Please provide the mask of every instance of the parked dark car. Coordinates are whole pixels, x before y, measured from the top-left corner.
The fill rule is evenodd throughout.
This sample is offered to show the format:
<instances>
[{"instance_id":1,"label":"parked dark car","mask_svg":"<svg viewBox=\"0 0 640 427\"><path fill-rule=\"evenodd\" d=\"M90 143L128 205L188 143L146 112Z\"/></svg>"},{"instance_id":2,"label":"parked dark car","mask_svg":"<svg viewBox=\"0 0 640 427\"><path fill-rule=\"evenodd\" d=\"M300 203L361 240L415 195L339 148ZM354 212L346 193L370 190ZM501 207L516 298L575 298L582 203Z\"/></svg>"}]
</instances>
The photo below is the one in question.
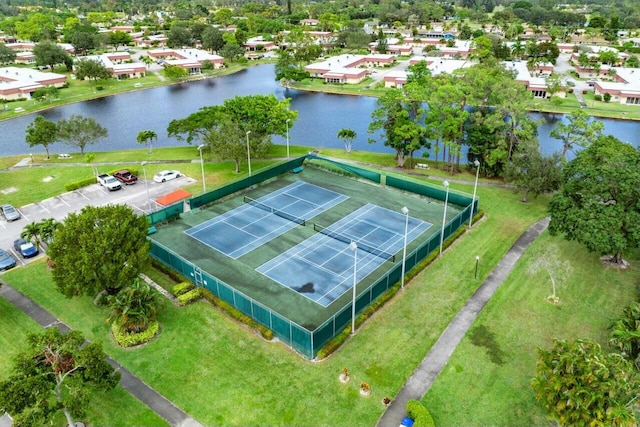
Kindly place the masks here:
<instances>
[{"instance_id":1,"label":"parked dark car","mask_svg":"<svg viewBox=\"0 0 640 427\"><path fill-rule=\"evenodd\" d=\"M5 251L1 249L0 250L0 271L2 271L10 269L16 266L16 261L10 254Z\"/></svg>"},{"instance_id":2,"label":"parked dark car","mask_svg":"<svg viewBox=\"0 0 640 427\"><path fill-rule=\"evenodd\" d=\"M138 177L130 172L131 171L124 169L126 170L121 170L114 173L113 176L119 181L123 183L128 185L136 183L138 179Z\"/></svg>"},{"instance_id":3,"label":"parked dark car","mask_svg":"<svg viewBox=\"0 0 640 427\"><path fill-rule=\"evenodd\" d=\"M28 241L23 238L21 238L14 241L14 249L24 258L28 258L36 256L39 252L37 248L33 244L33 243Z\"/></svg>"},{"instance_id":4,"label":"parked dark car","mask_svg":"<svg viewBox=\"0 0 640 427\"><path fill-rule=\"evenodd\" d=\"M13 221L17 220L21 218L20 212L11 205L7 204L0 206L0 210L2 211L2 215L5 217L6 221Z\"/></svg>"}]
</instances>

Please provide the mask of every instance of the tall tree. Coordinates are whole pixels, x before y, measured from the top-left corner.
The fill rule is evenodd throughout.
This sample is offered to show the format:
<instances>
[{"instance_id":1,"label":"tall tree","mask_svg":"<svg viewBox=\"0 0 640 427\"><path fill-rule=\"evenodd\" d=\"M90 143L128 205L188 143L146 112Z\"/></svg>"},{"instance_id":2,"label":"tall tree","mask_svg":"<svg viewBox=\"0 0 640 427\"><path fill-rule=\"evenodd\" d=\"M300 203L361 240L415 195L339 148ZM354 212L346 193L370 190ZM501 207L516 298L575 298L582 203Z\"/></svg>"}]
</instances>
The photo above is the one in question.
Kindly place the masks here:
<instances>
[{"instance_id":1,"label":"tall tree","mask_svg":"<svg viewBox=\"0 0 640 427\"><path fill-rule=\"evenodd\" d=\"M36 116L36 118L30 123L26 129L25 141L29 144L29 147L34 147L40 145L44 147L46 152L47 158L48 160L50 158L49 147L51 145L58 139L57 132L57 127L55 123L48 120L41 116Z\"/></svg>"},{"instance_id":2,"label":"tall tree","mask_svg":"<svg viewBox=\"0 0 640 427\"><path fill-rule=\"evenodd\" d=\"M602 122L593 120L583 110L577 110L567 116L568 123L559 122L555 128L550 132L550 136L562 142L562 155L566 160L567 152L577 147L586 147L601 136L604 126Z\"/></svg>"},{"instance_id":3,"label":"tall tree","mask_svg":"<svg viewBox=\"0 0 640 427\"><path fill-rule=\"evenodd\" d=\"M86 78L93 80L95 84L100 79L104 79L111 78L113 75L111 71L101 62L98 60L86 59L82 59L76 62L76 75L77 79L82 80Z\"/></svg>"},{"instance_id":4,"label":"tall tree","mask_svg":"<svg viewBox=\"0 0 640 427\"><path fill-rule=\"evenodd\" d=\"M125 32L119 31L114 31L109 34L108 43L112 45L115 49L117 51L120 46L126 46L130 44L133 40L131 35Z\"/></svg>"},{"instance_id":5,"label":"tall tree","mask_svg":"<svg viewBox=\"0 0 640 427\"><path fill-rule=\"evenodd\" d=\"M69 62L71 59L70 55L62 48L50 41L44 41L36 44L33 49L33 53L35 57L36 65L41 66L48 66L52 71L55 65Z\"/></svg>"},{"instance_id":6,"label":"tall tree","mask_svg":"<svg viewBox=\"0 0 640 427\"><path fill-rule=\"evenodd\" d=\"M235 160L236 166L236 172L239 172L239 163L246 156L246 151L241 155L241 146L246 150L246 135L250 131L249 145L252 156L259 156L263 154L271 142L271 136L276 135L285 136L287 129L287 121L293 122L297 117L297 112L289 110L289 99L279 100L274 95L254 95L228 99L220 106L204 107L186 118L172 120L167 129L169 136L175 136L179 139L184 139L189 143L200 139L207 144L213 154L219 158Z\"/></svg>"},{"instance_id":7,"label":"tall tree","mask_svg":"<svg viewBox=\"0 0 640 427\"><path fill-rule=\"evenodd\" d=\"M553 234L561 233L569 240L576 240L584 245L591 251L603 255L609 255L611 262L621 263L624 251L631 248L637 248L640 243L640 151L612 136L601 136L593 144L578 152L576 158L564 165L561 190L550 200L549 209L551 217L549 231Z\"/></svg>"},{"instance_id":8,"label":"tall tree","mask_svg":"<svg viewBox=\"0 0 640 427\"><path fill-rule=\"evenodd\" d=\"M29 348L15 357L12 375L0 384L0 407L12 415L15 426L39 426L49 424L59 411L63 412L69 426L76 426L74 419L85 416L92 390L111 390L119 383L120 375L106 360L106 356L100 343L85 344L85 340L80 331L73 331L62 334L55 326L40 334L30 334L27 339Z\"/></svg>"},{"instance_id":9,"label":"tall tree","mask_svg":"<svg viewBox=\"0 0 640 427\"><path fill-rule=\"evenodd\" d=\"M214 52L219 52L224 45L224 41L222 37L222 33L219 29L212 27L207 27L202 34L202 40L201 40L203 48Z\"/></svg>"},{"instance_id":10,"label":"tall tree","mask_svg":"<svg viewBox=\"0 0 640 427\"><path fill-rule=\"evenodd\" d=\"M57 133L58 139L63 141L68 144L80 149L82 155L87 145L92 144L103 138L107 137L108 131L92 118L74 114L67 119L64 119L57 122Z\"/></svg>"},{"instance_id":11,"label":"tall tree","mask_svg":"<svg viewBox=\"0 0 640 427\"><path fill-rule=\"evenodd\" d=\"M79 213L70 213L55 233L49 248L49 255L55 266L52 271L53 278L59 291L66 296L85 295L95 296L99 292L105 290L110 294L116 294L122 287L130 285L149 261L149 245L146 239L148 224L146 217L137 215L130 207L123 205L108 205L99 207L87 206Z\"/></svg>"},{"instance_id":12,"label":"tall tree","mask_svg":"<svg viewBox=\"0 0 640 427\"><path fill-rule=\"evenodd\" d=\"M636 412L634 407L640 383L636 369L619 354L603 352L599 344L590 340L578 340L571 342L555 340L551 350L537 349L538 357L535 377L532 382L532 387L540 403L560 425L583 426L637 426Z\"/></svg>"},{"instance_id":13,"label":"tall tree","mask_svg":"<svg viewBox=\"0 0 640 427\"><path fill-rule=\"evenodd\" d=\"M0 44L0 64L6 64L14 62L16 57L16 52L10 48L5 45L7 44L1 43Z\"/></svg>"},{"instance_id":14,"label":"tall tree","mask_svg":"<svg viewBox=\"0 0 640 427\"><path fill-rule=\"evenodd\" d=\"M148 153L151 154L152 152L152 142L153 140L157 140L157 134L155 131L151 130L144 130L146 131L141 131L137 134L137 138L136 139L139 144L148 146Z\"/></svg>"},{"instance_id":15,"label":"tall tree","mask_svg":"<svg viewBox=\"0 0 640 427\"><path fill-rule=\"evenodd\" d=\"M559 188L561 181L561 171L562 169L561 158L559 154L554 154L550 156L543 156L540 152L538 141L534 140L523 144L518 152L514 154L511 162L507 163L505 169L504 178L506 182L516 185L517 189L523 192L522 202L528 202L529 195L536 197L541 194L555 191Z\"/></svg>"}]
</instances>

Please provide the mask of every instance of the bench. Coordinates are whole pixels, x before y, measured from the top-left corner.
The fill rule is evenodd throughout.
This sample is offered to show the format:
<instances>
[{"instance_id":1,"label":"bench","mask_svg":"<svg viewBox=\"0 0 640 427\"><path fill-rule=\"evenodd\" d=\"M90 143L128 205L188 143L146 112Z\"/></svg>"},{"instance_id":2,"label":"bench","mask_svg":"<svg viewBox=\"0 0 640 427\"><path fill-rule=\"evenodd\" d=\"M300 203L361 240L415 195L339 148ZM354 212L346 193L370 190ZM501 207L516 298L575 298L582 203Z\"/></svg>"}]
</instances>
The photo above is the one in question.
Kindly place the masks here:
<instances>
[{"instance_id":1,"label":"bench","mask_svg":"<svg viewBox=\"0 0 640 427\"><path fill-rule=\"evenodd\" d=\"M71 159L72 157L71 155L67 154L59 154L58 157L58 159Z\"/></svg>"},{"instance_id":2,"label":"bench","mask_svg":"<svg viewBox=\"0 0 640 427\"><path fill-rule=\"evenodd\" d=\"M417 169L429 169L429 165L427 164L421 163L417 163L416 166Z\"/></svg>"},{"instance_id":3,"label":"bench","mask_svg":"<svg viewBox=\"0 0 640 427\"><path fill-rule=\"evenodd\" d=\"M296 174L302 172L303 170L302 166L298 166L300 167L297 167L293 169L292 168L292 173Z\"/></svg>"}]
</instances>

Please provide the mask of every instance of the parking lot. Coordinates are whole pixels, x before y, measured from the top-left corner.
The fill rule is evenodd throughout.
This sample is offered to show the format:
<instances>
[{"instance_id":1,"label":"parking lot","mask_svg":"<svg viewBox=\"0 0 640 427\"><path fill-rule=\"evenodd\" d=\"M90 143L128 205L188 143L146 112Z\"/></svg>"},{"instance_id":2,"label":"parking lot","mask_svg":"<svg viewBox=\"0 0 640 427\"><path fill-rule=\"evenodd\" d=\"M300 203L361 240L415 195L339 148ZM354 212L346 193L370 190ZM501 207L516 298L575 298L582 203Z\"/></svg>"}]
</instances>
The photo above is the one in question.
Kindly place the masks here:
<instances>
[{"instance_id":1,"label":"parking lot","mask_svg":"<svg viewBox=\"0 0 640 427\"><path fill-rule=\"evenodd\" d=\"M0 247L8 252L16 259L18 266L23 265L38 257L25 260L14 250L13 245L14 240L18 239L25 226L33 222L37 223L44 219L53 218L61 222L70 212L78 212L87 205L102 206L109 204L126 204L142 215L155 211L163 207L154 201L160 197L197 181L184 175L176 179L162 183L157 183L152 180L145 181L141 179L134 185L123 185L121 190L110 191L98 184L95 184L42 201L21 207L16 207L20 212L22 218L8 223L3 217L0 221Z\"/></svg>"}]
</instances>

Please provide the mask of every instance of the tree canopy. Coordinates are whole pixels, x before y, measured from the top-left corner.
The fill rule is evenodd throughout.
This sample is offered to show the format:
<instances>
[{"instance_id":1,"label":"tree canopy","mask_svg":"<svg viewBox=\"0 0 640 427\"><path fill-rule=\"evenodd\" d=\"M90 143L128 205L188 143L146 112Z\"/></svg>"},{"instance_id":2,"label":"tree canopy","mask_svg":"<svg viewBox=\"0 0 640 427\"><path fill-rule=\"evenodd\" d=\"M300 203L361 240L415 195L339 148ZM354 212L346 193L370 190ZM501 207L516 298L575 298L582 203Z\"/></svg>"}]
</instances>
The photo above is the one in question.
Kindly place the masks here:
<instances>
[{"instance_id":1,"label":"tree canopy","mask_svg":"<svg viewBox=\"0 0 640 427\"><path fill-rule=\"evenodd\" d=\"M47 158L48 160L50 158L49 147L51 145L57 140L57 127L55 123L48 120L41 116L36 116L36 118L27 126L25 140L29 145L29 147L34 147L40 145L44 147L46 152Z\"/></svg>"},{"instance_id":2,"label":"tree canopy","mask_svg":"<svg viewBox=\"0 0 640 427\"><path fill-rule=\"evenodd\" d=\"M55 65L65 63L69 69L72 62L72 60L69 54L62 48L50 41L45 41L35 44L33 51L37 66L49 66L50 69L53 69Z\"/></svg>"},{"instance_id":3,"label":"tree canopy","mask_svg":"<svg viewBox=\"0 0 640 427\"><path fill-rule=\"evenodd\" d=\"M634 405L640 384L637 373L633 365L619 354L603 352L599 344L590 340L578 340L571 342L555 340L551 350L537 349L538 357L536 376L531 383L537 399L560 425L575 426L633 426L637 425Z\"/></svg>"},{"instance_id":4,"label":"tree canopy","mask_svg":"<svg viewBox=\"0 0 640 427\"><path fill-rule=\"evenodd\" d=\"M76 77L81 80L88 78L92 80L96 83L100 79L106 79L112 77L112 72L101 62L97 60L83 59L76 62Z\"/></svg>"},{"instance_id":5,"label":"tree canopy","mask_svg":"<svg viewBox=\"0 0 640 427\"><path fill-rule=\"evenodd\" d=\"M85 416L92 390L108 390L113 388L119 383L120 375L105 359L105 354L100 343L85 344L85 339L78 330L62 334L57 328L49 328L44 333L28 335L28 349L15 357L13 371L8 379L0 383L0 407L12 415L14 426L40 426L49 424L59 411L63 412L69 426L75 426L74 419Z\"/></svg>"},{"instance_id":6,"label":"tree canopy","mask_svg":"<svg viewBox=\"0 0 640 427\"><path fill-rule=\"evenodd\" d=\"M569 240L575 240L583 244L591 251L603 255L610 255L613 262L621 262L623 252L631 248L637 248L640 243L640 158L640 151L612 136L601 136L585 149L578 152L576 158L564 165L561 190L550 200L549 209L551 217L549 231L553 234L561 233Z\"/></svg>"},{"instance_id":7,"label":"tree canopy","mask_svg":"<svg viewBox=\"0 0 640 427\"><path fill-rule=\"evenodd\" d=\"M80 213L70 213L54 234L48 253L55 266L52 271L53 278L59 291L66 296L85 295L95 296L99 292L105 290L110 294L115 294L123 287L130 285L149 262L149 245L146 239L148 224L146 217L136 215L130 207L123 205L108 205L106 206L85 206Z\"/></svg>"},{"instance_id":8,"label":"tree canopy","mask_svg":"<svg viewBox=\"0 0 640 427\"><path fill-rule=\"evenodd\" d=\"M567 116L568 123L559 122L555 128L550 133L551 137L562 141L562 156L566 159L568 151L572 150L577 147L586 147L600 136L604 127L603 123L599 121L593 120L583 110L577 110Z\"/></svg>"},{"instance_id":9,"label":"tree canopy","mask_svg":"<svg viewBox=\"0 0 640 427\"><path fill-rule=\"evenodd\" d=\"M297 117L297 112L289 110L289 99L279 100L273 95L253 95L226 99L222 105L205 107L185 118L172 120L167 129L169 136L175 136L179 139L184 139L189 143L199 140L207 144L210 151L219 158L235 160L236 166L236 172L239 172L239 162L246 157L246 144L248 135L251 153L255 156L259 156L265 153L273 135L286 136L288 120L291 126Z\"/></svg>"},{"instance_id":10,"label":"tree canopy","mask_svg":"<svg viewBox=\"0 0 640 427\"><path fill-rule=\"evenodd\" d=\"M73 114L68 119L64 119L57 122L57 133L58 139L68 144L76 147L80 149L82 155L87 145L92 144L103 138L107 137L108 131L104 128L94 119L89 117L85 117L81 115Z\"/></svg>"}]
</instances>

